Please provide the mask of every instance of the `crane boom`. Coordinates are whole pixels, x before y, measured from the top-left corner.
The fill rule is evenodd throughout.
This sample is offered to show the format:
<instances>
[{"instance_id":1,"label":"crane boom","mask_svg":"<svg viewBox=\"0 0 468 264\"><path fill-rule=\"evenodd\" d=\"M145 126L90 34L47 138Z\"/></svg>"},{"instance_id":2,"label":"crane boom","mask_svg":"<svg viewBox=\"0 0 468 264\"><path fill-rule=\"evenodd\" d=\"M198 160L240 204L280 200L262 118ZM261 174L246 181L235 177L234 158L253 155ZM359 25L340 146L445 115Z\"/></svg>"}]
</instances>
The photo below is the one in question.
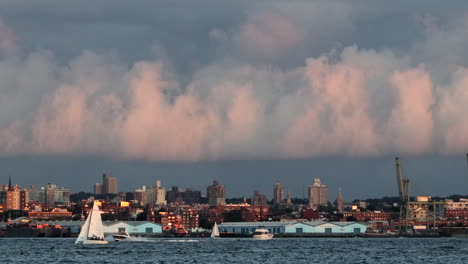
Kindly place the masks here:
<instances>
[{"instance_id":1,"label":"crane boom","mask_svg":"<svg viewBox=\"0 0 468 264\"><path fill-rule=\"evenodd\" d=\"M396 157L396 169L397 179L398 189L399 193L400 201L404 201L405 199L403 192L403 179L401 167L399 159L399 157Z\"/></svg>"}]
</instances>

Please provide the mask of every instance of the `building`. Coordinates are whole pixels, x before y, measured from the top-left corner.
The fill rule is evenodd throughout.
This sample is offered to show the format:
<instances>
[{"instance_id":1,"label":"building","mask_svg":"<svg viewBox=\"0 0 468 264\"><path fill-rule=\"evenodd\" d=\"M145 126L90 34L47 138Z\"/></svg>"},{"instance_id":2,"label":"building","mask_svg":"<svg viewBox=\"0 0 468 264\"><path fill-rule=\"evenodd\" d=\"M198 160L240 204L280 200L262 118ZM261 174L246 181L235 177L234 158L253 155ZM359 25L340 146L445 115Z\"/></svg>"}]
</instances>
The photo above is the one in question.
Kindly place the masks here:
<instances>
[{"instance_id":1,"label":"building","mask_svg":"<svg viewBox=\"0 0 468 264\"><path fill-rule=\"evenodd\" d=\"M199 228L199 215L197 210L191 208L185 207L184 207L180 209L179 213L181 218L181 222L182 224L187 230Z\"/></svg>"},{"instance_id":2,"label":"building","mask_svg":"<svg viewBox=\"0 0 468 264\"><path fill-rule=\"evenodd\" d=\"M396 218L397 215L392 216L392 214L388 212L344 212L343 215L344 219L350 218L354 218L355 220L359 222L376 221L389 221L393 218Z\"/></svg>"},{"instance_id":3,"label":"building","mask_svg":"<svg viewBox=\"0 0 468 264\"><path fill-rule=\"evenodd\" d=\"M156 181L155 192L155 204L161 206L161 205L165 205L167 204L166 197L166 193L165 188L161 186L161 181L159 180Z\"/></svg>"},{"instance_id":4,"label":"building","mask_svg":"<svg viewBox=\"0 0 468 264\"><path fill-rule=\"evenodd\" d=\"M327 235L331 236L338 235L336 236L345 235L353 235L365 233L367 229L368 225L364 223L352 222L295 222L297 223L292 223L285 226L285 235L300 236L318 236Z\"/></svg>"},{"instance_id":5,"label":"building","mask_svg":"<svg viewBox=\"0 0 468 264\"><path fill-rule=\"evenodd\" d=\"M167 204L166 197L166 193L165 188L161 186L161 184L160 180L157 180L155 186L146 189L147 197L147 204L150 204L160 206L165 205Z\"/></svg>"},{"instance_id":6,"label":"building","mask_svg":"<svg viewBox=\"0 0 468 264\"><path fill-rule=\"evenodd\" d=\"M274 204L281 204L283 201L283 189L279 181L276 181L274 185L274 201L273 199Z\"/></svg>"},{"instance_id":7,"label":"building","mask_svg":"<svg viewBox=\"0 0 468 264\"><path fill-rule=\"evenodd\" d=\"M267 205L267 200L266 196L261 194L257 189L255 192L254 190L254 195L251 200L251 205L256 206L262 206Z\"/></svg>"},{"instance_id":8,"label":"building","mask_svg":"<svg viewBox=\"0 0 468 264\"><path fill-rule=\"evenodd\" d=\"M105 194L117 194L117 179L113 177L110 177L108 173L104 173L103 176L102 193Z\"/></svg>"},{"instance_id":9,"label":"building","mask_svg":"<svg viewBox=\"0 0 468 264\"><path fill-rule=\"evenodd\" d=\"M138 235L142 236L147 235L149 236L154 235L158 235L162 234L162 225L158 224L147 221L116 221L118 222L110 221L103 221L103 230L106 235L119 233L120 232L127 232L131 235Z\"/></svg>"},{"instance_id":10,"label":"building","mask_svg":"<svg viewBox=\"0 0 468 264\"><path fill-rule=\"evenodd\" d=\"M224 186L219 184L217 180L213 180L213 185L208 186L207 188L207 192L208 204L211 206L222 206L226 204L225 199L225 188Z\"/></svg>"},{"instance_id":11,"label":"building","mask_svg":"<svg viewBox=\"0 0 468 264\"><path fill-rule=\"evenodd\" d=\"M170 203L175 203L196 204L200 203L201 196L201 192L197 190L193 190L189 188L183 188L175 186L173 186L167 193L167 202Z\"/></svg>"},{"instance_id":12,"label":"building","mask_svg":"<svg viewBox=\"0 0 468 264\"><path fill-rule=\"evenodd\" d=\"M6 193L6 210L22 210L26 208L27 204L29 201L29 194L28 190L24 190L20 189L16 184L16 186L10 187L8 191Z\"/></svg>"},{"instance_id":13,"label":"building","mask_svg":"<svg viewBox=\"0 0 468 264\"><path fill-rule=\"evenodd\" d=\"M309 207L311 208L316 207L319 205L327 205L328 203L328 189L326 185L321 184L321 182L319 178L315 178L314 180L314 184L309 186L308 192L309 196Z\"/></svg>"},{"instance_id":14,"label":"building","mask_svg":"<svg viewBox=\"0 0 468 264\"><path fill-rule=\"evenodd\" d=\"M341 188L340 187L338 194L338 196L336 202L337 209L339 212L343 212L344 206L344 202L343 197L341 192Z\"/></svg>"},{"instance_id":15,"label":"building","mask_svg":"<svg viewBox=\"0 0 468 264\"><path fill-rule=\"evenodd\" d=\"M148 200L146 186L142 186L142 188L136 190L133 194L133 199L137 201L142 205L146 205L148 202Z\"/></svg>"},{"instance_id":16,"label":"building","mask_svg":"<svg viewBox=\"0 0 468 264\"><path fill-rule=\"evenodd\" d=\"M459 202L454 202L454 201L450 199L446 199L445 202L445 209L448 210L468 210L468 199L460 198Z\"/></svg>"},{"instance_id":17,"label":"building","mask_svg":"<svg viewBox=\"0 0 468 264\"><path fill-rule=\"evenodd\" d=\"M93 187L95 196L97 194L102 194L103 190L102 191L103 185L100 183L95 183Z\"/></svg>"},{"instance_id":18,"label":"building","mask_svg":"<svg viewBox=\"0 0 468 264\"><path fill-rule=\"evenodd\" d=\"M251 236L255 230L257 228L261 226L267 229L273 234L281 236L352 236L364 233L367 229L367 224L355 222L260 222L227 222L219 225L219 230L221 234L230 235L242 235Z\"/></svg>"},{"instance_id":19,"label":"building","mask_svg":"<svg viewBox=\"0 0 468 264\"><path fill-rule=\"evenodd\" d=\"M36 212L34 211L28 212L28 218L33 219L39 219L44 220L42 219L62 220L71 220L72 216L72 212L68 212L65 208L65 210L54 210L50 212Z\"/></svg>"},{"instance_id":20,"label":"building","mask_svg":"<svg viewBox=\"0 0 468 264\"><path fill-rule=\"evenodd\" d=\"M46 186L41 188L42 189L31 188L31 192L33 195L33 200L43 204L48 207L53 207L57 203L61 204L65 204L70 202L70 191L63 187L58 187L54 184L48 183Z\"/></svg>"}]
</instances>

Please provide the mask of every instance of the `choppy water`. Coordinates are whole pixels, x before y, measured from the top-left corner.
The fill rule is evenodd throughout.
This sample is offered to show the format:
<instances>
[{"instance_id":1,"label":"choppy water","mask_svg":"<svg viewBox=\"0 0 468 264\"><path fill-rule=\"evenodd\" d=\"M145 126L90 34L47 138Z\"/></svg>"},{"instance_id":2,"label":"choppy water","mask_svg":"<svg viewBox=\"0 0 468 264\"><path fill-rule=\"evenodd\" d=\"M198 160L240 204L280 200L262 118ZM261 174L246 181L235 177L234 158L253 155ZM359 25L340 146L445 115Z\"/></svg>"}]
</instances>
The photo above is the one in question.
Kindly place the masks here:
<instances>
[{"instance_id":1,"label":"choppy water","mask_svg":"<svg viewBox=\"0 0 468 264\"><path fill-rule=\"evenodd\" d=\"M113 243L101 246L75 246L74 239L56 238L1 238L0 243L0 263L387 263L468 263L468 239L446 238L397 238L393 239L379 238L375 239L361 238L307 238L275 239L268 241L257 241L250 239L212 239L208 238L200 239L148 239L140 241Z\"/></svg>"}]
</instances>

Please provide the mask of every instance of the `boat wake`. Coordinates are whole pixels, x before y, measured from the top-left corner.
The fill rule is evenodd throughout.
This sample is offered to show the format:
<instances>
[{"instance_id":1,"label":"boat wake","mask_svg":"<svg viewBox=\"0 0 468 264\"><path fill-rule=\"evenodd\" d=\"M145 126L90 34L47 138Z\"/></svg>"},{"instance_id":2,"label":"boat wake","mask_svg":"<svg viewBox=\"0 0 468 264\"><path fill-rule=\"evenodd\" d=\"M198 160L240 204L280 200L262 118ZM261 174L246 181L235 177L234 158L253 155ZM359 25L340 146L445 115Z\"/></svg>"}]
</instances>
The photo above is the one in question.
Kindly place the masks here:
<instances>
[{"instance_id":1,"label":"boat wake","mask_svg":"<svg viewBox=\"0 0 468 264\"><path fill-rule=\"evenodd\" d=\"M199 240L187 239L172 239L170 240L166 240L166 242L184 243L195 243L199 242Z\"/></svg>"}]
</instances>

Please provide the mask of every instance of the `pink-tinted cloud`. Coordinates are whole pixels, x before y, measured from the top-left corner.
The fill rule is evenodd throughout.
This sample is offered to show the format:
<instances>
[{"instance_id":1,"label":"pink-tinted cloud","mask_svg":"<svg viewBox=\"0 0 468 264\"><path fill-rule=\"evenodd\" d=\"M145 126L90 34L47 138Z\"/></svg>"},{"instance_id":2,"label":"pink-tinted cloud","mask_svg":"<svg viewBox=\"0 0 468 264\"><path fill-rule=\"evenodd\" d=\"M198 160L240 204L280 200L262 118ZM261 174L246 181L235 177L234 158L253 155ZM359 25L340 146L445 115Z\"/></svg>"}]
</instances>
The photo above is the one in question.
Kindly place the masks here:
<instances>
[{"instance_id":1,"label":"pink-tinted cloud","mask_svg":"<svg viewBox=\"0 0 468 264\"><path fill-rule=\"evenodd\" d=\"M373 124L368 114L369 110L368 105L369 98L366 93L366 78L364 73L358 69L340 64L336 65L330 64L326 56L321 58L308 60L305 74L309 81L308 91L311 95L311 102L306 106L304 115L298 116L292 127L288 129L285 135L285 150L289 155L302 157L328 155L349 155L356 156L377 154L377 138L375 134Z\"/></svg>"},{"instance_id":2,"label":"pink-tinted cloud","mask_svg":"<svg viewBox=\"0 0 468 264\"><path fill-rule=\"evenodd\" d=\"M249 22L242 26L241 30L234 38L235 43L249 56L269 58L276 58L281 57L293 51L293 50L300 42L302 38L302 35L299 29L286 17L272 13L257 13L250 16Z\"/></svg>"},{"instance_id":3,"label":"pink-tinted cloud","mask_svg":"<svg viewBox=\"0 0 468 264\"><path fill-rule=\"evenodd\" d=\"M136 159L156 161L192 161L237 158L297 158L334 155L343 156L368 156L398 153L420 155L430 152L452 154L466 151L468 147L468 127L465 117L468 110L468 69L452 63L441 68L441 63L415 64L412 54L400 54L387 50L366 50L354 45L330 53L304 59L305 65L284 69L273 65L249 64L228 60L216 61L197 70L191 80L180 81L166 64L171 59L138 61L130 65L123 64L111 55L102 55L87 51L63 65L55 61L52 52L38 51L20 55L9 51L7 57L0 57L0 156L23 154L50 155L96 155L121 159ZM233 39L221 30L212 31L212 37L223 42L233 41L232 45L241 45L247 55L251 52L267 57L288 54L301 42L301 31L286 17L266 13L258 16L252 16ZM0 50L4 39L16 49L16 42L11 42L4 24L0 24ZM427 37L428 43L435 40ZM426 45L435 49L437 45Z\"/></svg>"},{"instance_id":4,"label":"pink-tinted cloud","mask_svg":"<svg viewBox=\"0 0 468 264\"><path fill-rule=\"evenodd\" d=\"M412 154L425 153L432 151L433 133L434 124L433 115L431 108L434 104L432 83L428 74L424 69L418 68L403 72L397 72L391 75L390 81L396 91L396 104L392 111L387 130L390 134L391 145L395 148L398 153Z\"/></svg>"}]
</instances>

